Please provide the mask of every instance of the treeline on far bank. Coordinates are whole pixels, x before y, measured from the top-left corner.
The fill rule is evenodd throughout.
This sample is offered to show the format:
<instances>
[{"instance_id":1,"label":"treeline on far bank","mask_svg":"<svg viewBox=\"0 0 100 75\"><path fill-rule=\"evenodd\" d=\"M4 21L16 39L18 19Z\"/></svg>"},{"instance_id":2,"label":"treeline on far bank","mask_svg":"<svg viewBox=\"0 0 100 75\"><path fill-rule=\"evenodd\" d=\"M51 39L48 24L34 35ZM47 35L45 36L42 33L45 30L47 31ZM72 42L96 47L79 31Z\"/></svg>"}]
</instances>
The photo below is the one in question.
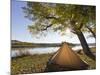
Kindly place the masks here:
<instances>
[{"instance_id":1,"label":"treeline on far bank","mask_svg":"<svg viewBox=\"0 0 100 75\"><path fill-rule=\"evenodd\" d=\"M11 42L11 46L12 48L24 48L24 47L58 47L61 46L61 43L30 43L30 42L13 41L13 42ZM70 46L75 46L76 44L68 43ZM78 44L77 44L78 45Z\"/></svg>"}]
</instances>

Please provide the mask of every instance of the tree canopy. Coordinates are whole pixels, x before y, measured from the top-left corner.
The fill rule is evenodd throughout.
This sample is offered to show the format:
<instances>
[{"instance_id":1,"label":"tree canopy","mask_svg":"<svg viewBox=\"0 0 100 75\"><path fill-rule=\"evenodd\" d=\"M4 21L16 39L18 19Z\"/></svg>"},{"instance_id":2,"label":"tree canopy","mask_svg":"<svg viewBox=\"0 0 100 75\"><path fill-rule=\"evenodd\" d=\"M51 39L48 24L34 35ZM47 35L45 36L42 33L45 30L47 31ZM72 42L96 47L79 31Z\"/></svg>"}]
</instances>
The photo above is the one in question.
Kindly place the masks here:
<instances>
[{"instance_id":1,"label":"tree canopy","mask_svg":"<svg viewBox=\"0 0 100 75\"><path fill-rule=\"evenodd\" d=\"M37 34L45 31L49 29L51 29L55 31L58 31L65 32L66 28L69 28L73 31L71 32L76 32L74 31L79 30L83 28L83 31L86 25L90 25L90 23L96 24L95 23L95 6L78 5L62 4L45 3L32 2L28 2L26 7L23 7L25 13L26 13L25 17L26 17L34 22L31 26L30 24L28 28L32 34Z\"/></svg>"}]
</instances>

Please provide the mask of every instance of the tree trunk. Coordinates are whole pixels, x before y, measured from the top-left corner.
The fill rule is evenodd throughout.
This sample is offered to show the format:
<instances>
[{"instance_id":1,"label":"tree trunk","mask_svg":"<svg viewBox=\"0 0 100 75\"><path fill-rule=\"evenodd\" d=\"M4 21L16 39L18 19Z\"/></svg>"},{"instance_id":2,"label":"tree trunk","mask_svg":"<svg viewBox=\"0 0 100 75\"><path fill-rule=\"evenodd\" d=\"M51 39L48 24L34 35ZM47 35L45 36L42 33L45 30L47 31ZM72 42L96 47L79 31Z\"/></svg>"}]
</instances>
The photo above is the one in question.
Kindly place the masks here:
<instances>
[{"instance_id":1,"label":"tree trunk","mask_svg":"<svg viewBox=\"0 0 100 75\"><path fill-rule=\"evenodd\" d=\"M94 32L93 33L92 29L87 26L88 30L91 32L94 37L95 39L96 37L96 36Z\"/></svg>"},{"instance_id":2,"label":"tree trunk","mask_svg":"<svg viewBox=\"0 0 100 75\"><path fill-rule=\"evenodd\" d=\"M93 55L93 54L90 50L84 36L82 32L81 31L81 30L77 32L76 33L80 41L83 48L83 51L86 55L94 60L95 60L95 55Z\"/></svg>"}]
</instances>

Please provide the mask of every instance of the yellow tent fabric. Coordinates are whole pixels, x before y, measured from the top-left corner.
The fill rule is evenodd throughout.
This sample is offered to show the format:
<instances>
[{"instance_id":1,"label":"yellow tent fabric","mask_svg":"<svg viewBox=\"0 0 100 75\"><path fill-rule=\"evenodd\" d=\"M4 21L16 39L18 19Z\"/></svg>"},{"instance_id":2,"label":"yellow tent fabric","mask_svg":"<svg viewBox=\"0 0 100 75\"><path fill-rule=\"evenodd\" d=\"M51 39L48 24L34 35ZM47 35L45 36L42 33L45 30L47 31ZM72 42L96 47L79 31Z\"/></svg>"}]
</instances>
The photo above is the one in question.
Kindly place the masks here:
<instances>
[{"instance_id":1,"label":"yellow tent fabric","mask_svg":"<svg viewBox=\"0 0 100 75\"><path fill-rule=\"evenodd\" d=\"M87 67L88 65L80 59L78 55L70 48L66 42L64 42L59 50L55 53L51 59L50 58L49 64L54 64L59 66L62 67L66 67L68 70L68 68L77 69L75 70L79 69L83 69ZM53 66L54 66L55 65L53 65ZM56 67L56 69L57 69L57 68Z\"/></svg>"}]
</instances>

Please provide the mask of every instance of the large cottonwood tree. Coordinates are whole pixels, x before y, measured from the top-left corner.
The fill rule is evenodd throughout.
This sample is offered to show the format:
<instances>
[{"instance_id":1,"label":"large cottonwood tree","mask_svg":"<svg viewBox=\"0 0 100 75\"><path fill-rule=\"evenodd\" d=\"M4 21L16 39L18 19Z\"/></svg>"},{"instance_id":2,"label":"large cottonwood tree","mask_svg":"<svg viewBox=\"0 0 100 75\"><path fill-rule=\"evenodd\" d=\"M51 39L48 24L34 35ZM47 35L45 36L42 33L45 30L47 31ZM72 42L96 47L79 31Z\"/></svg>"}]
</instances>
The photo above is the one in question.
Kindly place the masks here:
<instances>
[{"instance_id":1,"label":"large cottonwood tree","mask_svg":"<svg viewBox=\"0 0 100 75\"><path fill-rule=\"evenodd\" d=\"M79 5L61 4L45 3L31 2L27 2L27 6L23 7L23 9L25 13L25 17L26 17L34 22L33 24L28 27L31 33L34 34L38 34L45 31L48 31L48 29L51 29L55 31L59 31L63 33L64 33L67 28L69 28L71 31L72 32L77 35L83 48L84 53L88 56L95 60L95 57L90 50L87 43L85 38L82 32L83 31L85 30L86 26L91 27L89 26L90 24L88 23L94 23L95 25L95 6L91 6Z\"/></svg>"}]
</instances>

